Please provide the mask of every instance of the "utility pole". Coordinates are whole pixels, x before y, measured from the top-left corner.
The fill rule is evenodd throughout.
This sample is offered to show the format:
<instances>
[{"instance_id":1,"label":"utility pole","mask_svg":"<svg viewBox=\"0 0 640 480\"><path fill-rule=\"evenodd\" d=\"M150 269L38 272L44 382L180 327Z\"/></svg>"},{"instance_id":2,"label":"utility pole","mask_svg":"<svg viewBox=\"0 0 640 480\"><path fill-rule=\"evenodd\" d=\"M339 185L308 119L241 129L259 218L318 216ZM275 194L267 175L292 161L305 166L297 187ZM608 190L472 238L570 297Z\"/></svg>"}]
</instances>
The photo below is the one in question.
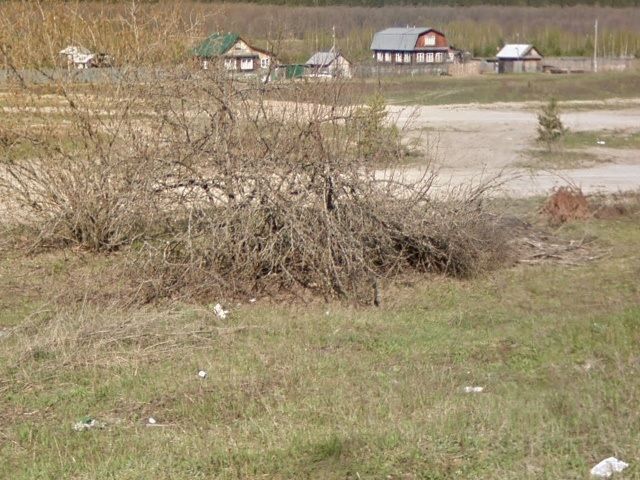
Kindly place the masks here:
<instances>
[{"instance_id":1,"label":"utility pole","mask_svg":"<svg viewBox=\"0 0 640 480\"><path fill-rule=\"evenodd\" d=\"M338 67L337 63L336 44L336 40L335 25L333 25L332 28L332 44L331 53L333 57L332 62L331 61L333 68L332 67L333 72L333 76L335 77L337 73L337 69Z\"/></svg>"},{"instance_id":2,"label":"utility pole","mask_svg":"<svg viewBox=\"0 0 640 480\"><path fill-rule=\"evenodd\" d=\"M335 52L336 45L336 41L335 24L332 28L332 51Z\"/></svg>"},{"instance_id":3,"label":"utility pole","mask_svg":"<svg viewBox=\"0 0 640 480\"><path fill-rule=\"evenodd\" d=\"M598 19L595 20L594 33L594 42L593 63L593 69L594 73L597 73L598 69L597 59L597 55L598 33Z\"/></svg>"}]
</instances>

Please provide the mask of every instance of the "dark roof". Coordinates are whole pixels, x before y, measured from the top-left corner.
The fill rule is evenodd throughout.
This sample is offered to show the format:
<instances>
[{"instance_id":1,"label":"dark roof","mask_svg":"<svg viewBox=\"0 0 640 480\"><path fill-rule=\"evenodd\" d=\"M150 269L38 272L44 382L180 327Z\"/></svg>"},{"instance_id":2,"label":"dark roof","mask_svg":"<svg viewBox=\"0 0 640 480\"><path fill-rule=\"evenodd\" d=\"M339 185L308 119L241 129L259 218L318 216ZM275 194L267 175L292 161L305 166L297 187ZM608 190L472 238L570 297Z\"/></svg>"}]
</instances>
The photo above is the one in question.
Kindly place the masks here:
<instances>
[{"instance_id":1,"label":"dark roof","mask_svg":"<svg viewBox=\"0 0 640 480\"><path fill-rule=\"evenodd\" d=\"M430 31L437 31L432 28L422 27L410 27L406 28L389 28L375 33L371 46L371 50L411 51L415 49L419 36Z\"/></svg>"},{"instance_id":2,"label":"dark roof","mask_svg":"<svg viewBox=\"0 0 640 480\"><path fill-rule=\"evenodd\" d=\"M240 38L239 34L229 33L225 34L213 33L198 46L193 49L193 55L200 57L212 57L222 55L228 51Z\"/></svg>"}]
</instances>

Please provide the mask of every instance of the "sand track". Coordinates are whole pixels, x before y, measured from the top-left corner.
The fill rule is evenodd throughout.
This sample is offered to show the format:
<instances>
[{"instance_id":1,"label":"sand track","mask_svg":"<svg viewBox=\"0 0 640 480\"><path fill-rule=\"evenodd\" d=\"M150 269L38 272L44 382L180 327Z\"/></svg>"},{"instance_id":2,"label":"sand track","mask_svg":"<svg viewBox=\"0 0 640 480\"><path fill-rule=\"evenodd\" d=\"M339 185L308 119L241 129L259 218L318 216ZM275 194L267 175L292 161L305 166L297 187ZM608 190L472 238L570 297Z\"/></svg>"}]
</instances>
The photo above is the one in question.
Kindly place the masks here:
<instances>
[{"instance_id":1,"label":"sand track","mask_svg":"<svg viewBox=\"0 0 640 480\"><path fill-rule=\"evenodd\" d=\"M517 166L522 160L526 150L534 148L537 124L535 103L502 104L401 107L392 106L389 110L397 124L406 127L410 137L419 137L423 145L430 145L440 172L440 185L458 185L470 181L477 182L504 172L507 180L501 189L503 193L516 196L540 195L555 186L570 183L580 186L587 192L611 192L640 189L640 150L602 148L597 146L584 150L602 157L603 162L591 167L548 171L524 169ZM561 115L566 126L575 131L588 130L592 131L609 130L640 131L640 106L636 100L619 103L618 108L596 105L591 110L586 103L577 111L569 111ZM408 178L418 178L424 169L421 165L408 167L406 173Z\"/></svg>"}]
</instances>

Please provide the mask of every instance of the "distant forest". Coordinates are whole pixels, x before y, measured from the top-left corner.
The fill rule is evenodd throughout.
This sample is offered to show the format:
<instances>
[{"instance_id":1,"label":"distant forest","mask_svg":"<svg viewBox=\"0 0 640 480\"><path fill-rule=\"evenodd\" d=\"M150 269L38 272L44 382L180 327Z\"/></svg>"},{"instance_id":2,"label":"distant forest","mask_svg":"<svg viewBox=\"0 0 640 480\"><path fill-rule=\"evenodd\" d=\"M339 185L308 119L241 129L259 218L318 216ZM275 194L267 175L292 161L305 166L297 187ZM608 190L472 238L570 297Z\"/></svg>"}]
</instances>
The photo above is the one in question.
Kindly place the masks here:
<instances>
[{"instance_id":1,"label":"distant forest","mask_svg":"<svg viewBox=\"0 0 640 480\"><path fill-rule=\"evenodd\" d=\"M256 46L271 49L285 63L305 62L314 52L330 49L335 39L337 48L349 59L356 62L372 62L370 47L375 32L388 27L414 26L435 28L445 33L451 45L478 57L492 57L504 43L532 43L545 56L591 56L594 50L594 21L598 20L597 52L602 57L640 57L640 7L611 8L603 5L638 5L640 0L607 0L598 2L600 6L585 5L567 6L574 1L490 0L479 6L477 0L424 0L422 5L399 4L374 7L376 0L355 0L368 5L324 5L334 0L260 0L256 2L219 2L190 0L145 2L88 0L79 2L52 0L46 2L0 1L0 49L11 53L11 59L22 65L51 63L57 51L70 44L78 44L94 51L110 52L117 59L131 58L131 51L144 51L136 61L168 64L186 60L192 47L214 32L235 32ZM158 32L157 17L172 25L172 32ZM138 33L130 38L124 35L133 17ZM269 2L287 1L287 5L275 5ZM487 5L500 2L510 5Z\"/></svg>"}]
</instances>

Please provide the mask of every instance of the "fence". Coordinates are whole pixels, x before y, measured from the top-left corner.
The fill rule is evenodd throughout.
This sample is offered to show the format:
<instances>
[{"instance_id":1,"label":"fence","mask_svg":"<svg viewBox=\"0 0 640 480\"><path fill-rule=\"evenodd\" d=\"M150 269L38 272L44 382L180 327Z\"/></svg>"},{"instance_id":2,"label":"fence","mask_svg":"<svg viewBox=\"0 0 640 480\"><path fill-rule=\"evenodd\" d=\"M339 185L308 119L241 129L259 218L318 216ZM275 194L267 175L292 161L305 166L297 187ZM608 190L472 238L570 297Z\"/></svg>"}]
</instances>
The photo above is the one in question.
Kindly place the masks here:
<instances>
[{"instance_id":1,"label":"fence","mask_svg":"<svg viewBox=\"0 0 640 480\"><path fill-rule=\"evenodd\" d=\"M546 69L555 69L570 72L593 72L593 59L590 57L544 57L543 64ZM640 69L640 60L633 57L599 57L597 60L599 72L624 71L636 69Z\"/></svg>"}]
</instances>

